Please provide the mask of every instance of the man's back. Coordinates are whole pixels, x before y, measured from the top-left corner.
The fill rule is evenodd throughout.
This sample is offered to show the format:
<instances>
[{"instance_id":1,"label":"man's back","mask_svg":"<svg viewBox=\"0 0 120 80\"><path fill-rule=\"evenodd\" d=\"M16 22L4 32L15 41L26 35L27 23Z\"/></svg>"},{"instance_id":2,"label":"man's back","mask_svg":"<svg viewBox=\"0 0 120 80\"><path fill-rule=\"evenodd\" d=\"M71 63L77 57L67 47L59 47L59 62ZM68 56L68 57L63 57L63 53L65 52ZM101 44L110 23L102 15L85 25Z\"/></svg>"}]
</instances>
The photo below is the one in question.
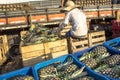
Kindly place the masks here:
<instances>
[{"instance_id":1,"label":"man's back","mask_svg":"<svg viewBox=\"0 0 120 80\"><path fill-rule=\"evenodd\" d=\"M88 28L87 30L86 18L85 14L80 10L77 8L74 9L69 12L68 13L66 16L64 23L65 22L67 24L68 24L68 20L72 26L71 33L72 36L82 36L87 34Z\"/></svg>"}]
</instances>

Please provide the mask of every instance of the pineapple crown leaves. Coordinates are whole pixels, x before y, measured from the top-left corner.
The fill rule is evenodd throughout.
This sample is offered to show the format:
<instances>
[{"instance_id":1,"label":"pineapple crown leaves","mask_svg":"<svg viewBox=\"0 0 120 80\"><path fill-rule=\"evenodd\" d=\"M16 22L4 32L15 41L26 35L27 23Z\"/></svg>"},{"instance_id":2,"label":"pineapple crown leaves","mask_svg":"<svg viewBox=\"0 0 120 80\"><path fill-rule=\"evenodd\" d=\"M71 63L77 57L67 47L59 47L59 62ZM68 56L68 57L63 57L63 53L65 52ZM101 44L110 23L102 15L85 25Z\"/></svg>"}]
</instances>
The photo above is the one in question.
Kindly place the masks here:
<instances>
[{"instance_id":1,"label":"pineapple crown leaves","mask_svg":"<svg viewBox=\"0 0 120 80\"><path fill-rule=\"evenodd\" d=\"M72 79L80 75L83 71L85 67L84 65L83 67L76 71L71 75L70 74L69 79Z\"/></svg>"},{"instance_id":2,"label":"pineapple crown leaves","mask_svg":"<svg viewBox=\"0 0 120 80\"><path fill-rule=\"evenodd\" d=\"M90 50L90 52L88 52L84 54L83 55L83 56L78 59L81 61L89 58L93 58L94 56L94 52L93 54Z\"/></svg>"},{"instance_id":3,"label":"pineapple crown leaves","mask_svg":"<svg viewBox=\"0 0 120 80\"><path fill-rule=\"evenodd\" d=\"M116 65L116 66L112 68L112 70L119 74L120 77L120 65Z\"/></svg>"},{"instance_id":4,"label":"pineapple crown leaves","mask_svg":"<svg viewBox=\"0 0 120 80\"><path fill-rule=\"evenodd\" d=\"M104 69L109 68L109 65L105 64L103 64L98 67L93 70L97 72L98 72Z\"/></svg>"},{"instance_id":5,"label":"pineapple crown leaves","mask_svg":"<svg viewBox=\"0 0 120 80\"><path fill-rule=\"evenodd\" d=\"M56 67L58 69L60 69L64 67L73 63L73 58L69 57L65 62L61 64Z\"/></svg>"}]
</instances>

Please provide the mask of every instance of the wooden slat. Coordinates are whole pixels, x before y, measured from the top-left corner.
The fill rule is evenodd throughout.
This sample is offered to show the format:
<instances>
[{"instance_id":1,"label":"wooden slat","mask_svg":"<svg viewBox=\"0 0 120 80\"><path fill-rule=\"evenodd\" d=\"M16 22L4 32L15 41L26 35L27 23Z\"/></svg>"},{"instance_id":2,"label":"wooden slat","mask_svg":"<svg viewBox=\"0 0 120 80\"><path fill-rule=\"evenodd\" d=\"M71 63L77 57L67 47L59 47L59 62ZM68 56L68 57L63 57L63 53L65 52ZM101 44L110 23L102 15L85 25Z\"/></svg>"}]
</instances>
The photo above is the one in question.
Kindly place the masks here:
<instances>
[{"instance_id":1,"label":"wooden slat","mask_svg":"<svg viewBox=\"0 0 120 80\"><path fill-rule=\"evenodd\" d=\"M61 51L53 53L52 54L52 58L54 58L59 57L63 55L68 54L68 50L63 50L65 51Z\"/></svg>"},{"instance_id":2,"label":"wooden slat","mask_svg":"<svg viewBox=\"0 0 120 80\"><path fill-rule=\"evenodd\" d=\"M67 50L67 45L63 46L61 46L55 47L50 49L52 53L61 51L66 50Z\"/></svg>"},{"instance_id":3,"label":"wooden slat","mask_svg":"<svg viewBox=\"0 0 120 80\"><path fill-rule=\"evenodd\" d=\"M75 52L83 50L88 48L88 46L80 48L78 48L74 49L73 52Z\"/></svg>"},{"instance_id":4,"label":"wooden slat","mask_svg":"<svg viewBox=\"0 0 120 80\"><path fill-rule=\"evenodd\" d=\"M48 45L49 43L49 48L57 47L58 46L67 45L67 43L66 39L62 39L64 40L60 40L53 42L49 42Z\"/></svg>"},{"instance_id":5,"label":"wooden slat","mask_svg":"<svg viewBox=\"0 0 120 80\"><path fill-rule=\"evenodd\" d=\"M25 59L29 59L35 57L40 56L44 54L44 50L39 50L37 51L33 51L25 53L22 54L22 58Z\"/></svg>"},{"instance_id":6,"label":"wooden slat","mask_svg":"<svg viewBox=\"0 0 120 80\"><path fill-rule=\"evenodd\" d=\"M94 46L104 43L102 42L98 42L100 43L96 43L91 46L91 47Z\"/></svg>"},{"instance_id":7,"label":"wooden slat","mask_svg":"<svg viewBox=\"0 0 120 80\"><path fill-rule=\"evenodd\" d=\"M43 44L35 44L37 45L33 45L25 46L21 47L21 52L22 54L34 51L36 51L44 49L44 48Z\"/></svg>"},{"instance_id":8,"label":"wooden slat","mask_svg":"<svg viewBox=\"0 0 120 80\"><path fill-rule=\"evenodd\" d=\"M91 34L92 38L94 36L104 35L106 33L103 31L100 31L96 32L92 32L88 34Z\"/></svg>"},{"instance_id":9,"label":"wooden slat","mask_svg":"<svg viewBox=\"0 0 120 80\"><path fill-rule=\"evenodd\" d=\"M44 56L43 57L41 56L38 57L26 60L23 60L23 63L24 67L29 66L34 66L36 64L46 60Z\"/></svg>"},{"instance_id":10,"label":"wooden slat","mask_svg":"<svg viewBox=\"0 0 120 80\"><path fill-rule=\"evenodd\" d=\"M105 37L104 36L102 37L94 38L92 39L92 43L102 41L104 42L105 41Z\"/></svg>"},{"instance_id":11,"label":"wooden slat","mask_svg":"<svg viewBox=\"0 0 120 80\"><path fill-rule=\"evenodd\" d=\"M73 46L81 45L86 44L88 44L88 40L83 40L85 41L81 41L72 43Z\"/></svg>"}]
</instances>

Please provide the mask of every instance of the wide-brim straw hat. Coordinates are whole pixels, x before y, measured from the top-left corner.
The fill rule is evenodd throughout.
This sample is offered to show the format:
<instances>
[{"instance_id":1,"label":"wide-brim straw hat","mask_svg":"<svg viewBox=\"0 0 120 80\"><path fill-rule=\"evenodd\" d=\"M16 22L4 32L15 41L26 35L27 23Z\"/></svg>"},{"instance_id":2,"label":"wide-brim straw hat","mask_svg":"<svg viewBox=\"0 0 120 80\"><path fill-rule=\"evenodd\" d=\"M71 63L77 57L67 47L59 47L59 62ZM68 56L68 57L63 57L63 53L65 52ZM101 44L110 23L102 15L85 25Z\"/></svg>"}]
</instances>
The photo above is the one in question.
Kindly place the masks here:
<instances>
[{"instance_id":1,"label":"wide-brim straw hat","mask_svg":"<svg viewBox=\"0 0 120 80\"><path fill-rule=\"evenodd\" d=\"M76 4L72 1L67 1L65 5L66 6L61 9L64 11L69 11L73 9L73 8L80 7L80 5L74 5Z\"/></svg>"}]
</instances>

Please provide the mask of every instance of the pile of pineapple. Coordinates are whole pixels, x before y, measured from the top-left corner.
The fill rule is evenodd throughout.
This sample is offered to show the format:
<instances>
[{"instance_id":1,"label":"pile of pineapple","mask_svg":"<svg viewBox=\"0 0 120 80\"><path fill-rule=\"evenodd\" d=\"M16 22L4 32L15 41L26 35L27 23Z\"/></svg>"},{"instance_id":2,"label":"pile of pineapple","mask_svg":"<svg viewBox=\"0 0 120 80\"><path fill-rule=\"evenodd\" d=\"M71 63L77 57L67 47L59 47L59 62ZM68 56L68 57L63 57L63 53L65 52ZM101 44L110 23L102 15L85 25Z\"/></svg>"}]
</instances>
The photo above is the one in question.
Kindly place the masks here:
<instances>
[{"instance_id":1,"label":"pile of pineapple","mask_svg":"<svg viewBox=\"0 0 120 80\"><path fill-rule=\"evenodd\" d=\"M85 71L84 70L85 66L81 67L81 68L77 65L74 63L73 58L69 57L66 61L62 63L60 62L56 62L49 65L43 68L40 68L38 71L39 79L42 80L95 80L93 77L89 76L87 72Z\"/></svg>"},{"instance_id":2,"label":"pile of pineapple","mask_svg":"<svg viewBox=\"0 0 120 80\"><path fill-rule=\"evenodd\" d=\"M106 48L107 47L105 47L101 45L98 46L94 48L88 52L84 54L83 55L83 56L79 58L80 61L90 68L97 72L101 74L106 75L112 78L120 78L120 54L115 54L113 55L108 52Z\"/></svg>"},{"instance_id":3,"label":"pile of pineapple","mask_svg":"<svg viewBox=\"0 0 120 80\"><path fill-rule=\"evenodd\" d=\"M54 33L56 33L56 29L55 28L51 28L45 27L41 25L37 24L33 24L35 25L32 25L30 29L25 33L27 34L21 35L21 45L23 46L27 45L36 44L42 43L55 41L61 39L60 36L59 38L57 34Z\"/></svg>"},{"instance_id":4,"label":"pile of pineapple","mask_svg":"<svg viewBox=\"0 0 120 80\"><path fill-rule=\"evenodd\" d=\"M31 76L29 75L23 76L20 75L13 77L6 80L33 80L35 79Z\"/></svg>"}]
</instances>

